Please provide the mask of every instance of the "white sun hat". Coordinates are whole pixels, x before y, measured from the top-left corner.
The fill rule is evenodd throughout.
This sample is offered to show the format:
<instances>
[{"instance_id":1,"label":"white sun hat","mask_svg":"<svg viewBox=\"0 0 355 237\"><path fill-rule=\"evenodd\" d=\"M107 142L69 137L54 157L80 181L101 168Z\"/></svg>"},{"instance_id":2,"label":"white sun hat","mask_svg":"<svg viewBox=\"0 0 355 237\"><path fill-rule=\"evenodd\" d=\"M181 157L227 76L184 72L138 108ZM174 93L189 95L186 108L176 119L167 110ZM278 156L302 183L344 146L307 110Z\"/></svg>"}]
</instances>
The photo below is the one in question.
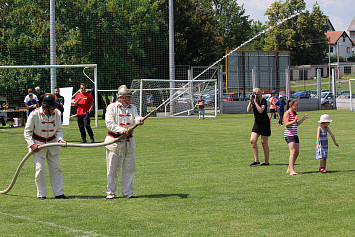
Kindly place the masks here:
<instances>
[{"instance_id":1,"label":"white sun hat","mask_svg":"<svg viewBox=\"0 0 355 237\"><path fill-rule=\"evenodd\" d=\"M329 116L328 114L323 114L322 116L321 114L320 121L317 122L319 123L326 122L330 122L328 123L332 122L332 121Z\"/></svg>"}]
</instances>

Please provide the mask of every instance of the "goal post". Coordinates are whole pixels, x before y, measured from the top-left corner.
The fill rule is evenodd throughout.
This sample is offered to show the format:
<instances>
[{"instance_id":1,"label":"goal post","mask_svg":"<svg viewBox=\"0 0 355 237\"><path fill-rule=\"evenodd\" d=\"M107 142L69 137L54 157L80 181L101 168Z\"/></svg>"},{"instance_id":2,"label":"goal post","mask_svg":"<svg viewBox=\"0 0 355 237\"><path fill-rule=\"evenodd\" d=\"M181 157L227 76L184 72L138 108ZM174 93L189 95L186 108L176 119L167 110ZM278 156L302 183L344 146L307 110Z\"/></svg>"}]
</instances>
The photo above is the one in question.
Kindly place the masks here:
<instances>
[{"instance_id":1,"label":"goal post","mask_svg":"<svg viewBox=\"0 0 355 237\"><path fill-rule=\"evenodd\" d=\"M131 88L133 93L131 102L136 105L140 115L144 116L154 109L158 109L152 117L164 118L169 117L186 117L198 114L198 109L196 106L200 96L205 100L205 117L216 117L217 115L218 104L217 89L217 79L195 80L176 80L154 79L137 79L132 81Z\"/></svg>"},{"instance_id":2,"label":"goal post","mask_svg":"<svg viewBox=\"0 0 355 237\"><path fill-rule=\"evenodd\" d=\"M354 82L355 84L355 79L349 79L349 84L350 100L350 110L353 111L354 111L353 100L354 99L355 99L354 97L353 99L353 92L352 87Z\"/></svg>"},{"instance_id":3,"label":"goal post","mask_svg":"<svg viewBox=\"0 0 355 237\"><path fill-rule=\"evenodd\" d=\"M60 68L84 68L82 69L89 68L93 68L94 70L94 80L90 79L84 72L84 74L94 85L94 89L95 89L94 93L95 97L95 127L98 127L98 98L97 77L97 64L78 64L76 65L32 65L12 66L0 66L0 70L3 69L31 69ZM54 93L54 89L57 85L51 85L51 91L52 95Z\"/></svg>"}]
</instances>

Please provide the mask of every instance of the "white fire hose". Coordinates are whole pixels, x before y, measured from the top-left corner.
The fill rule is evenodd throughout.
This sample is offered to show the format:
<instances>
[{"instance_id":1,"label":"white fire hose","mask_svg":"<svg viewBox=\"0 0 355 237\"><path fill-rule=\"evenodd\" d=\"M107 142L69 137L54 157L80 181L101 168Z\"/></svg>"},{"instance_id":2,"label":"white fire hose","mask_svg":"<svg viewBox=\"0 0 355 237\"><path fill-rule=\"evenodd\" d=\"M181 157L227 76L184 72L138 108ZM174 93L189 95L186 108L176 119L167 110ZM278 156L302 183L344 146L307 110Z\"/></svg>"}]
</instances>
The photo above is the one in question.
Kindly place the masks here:
<instances>
[{"instance_id":1,"label":"white fire hose","mask_svg":"<svg viewBox=\"0 0 355 237\"><path fill-rule=\"evenodd\" d=\"M126 138L126 136L124 135L120 135L120 136L109 142L105 142L93 144L84 144L64 143L55 143L45 144L38 147L40 149L41 149L54 146L71 147L84 147L89 148L105 146L112 144ZM31 151L27 153L27 154L22 160L19 165L8 188L2 191L0 191L0 194L5 194L9 192L13 187L14 186L22 167L30 156L35 152ZM134 129L139 125L135 123L135 125L129 128L128 130L130 134L132 134ZM154 109L143 118L142 121L143 121L149 117L152 113L156 111L156 109Z\"/></svg>"}]
</instances>

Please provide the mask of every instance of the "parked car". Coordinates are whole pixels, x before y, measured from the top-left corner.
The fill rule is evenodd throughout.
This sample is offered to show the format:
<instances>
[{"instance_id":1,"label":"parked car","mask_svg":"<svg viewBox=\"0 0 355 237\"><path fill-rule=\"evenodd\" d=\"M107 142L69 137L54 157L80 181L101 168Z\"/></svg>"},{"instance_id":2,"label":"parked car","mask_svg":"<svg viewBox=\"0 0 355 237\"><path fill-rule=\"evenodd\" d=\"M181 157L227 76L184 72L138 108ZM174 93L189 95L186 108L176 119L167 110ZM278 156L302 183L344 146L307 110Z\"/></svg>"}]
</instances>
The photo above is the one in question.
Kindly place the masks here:
<instances>
[{"instance_id":1,"label":"parked car","mask_svg":"<svg viewBox=\"0 0 355 237\"><path fill-rule=\"evenodd\" d=\"M344 93L340 94L337 98L342 99L350 99L350 93ZM352 98L355 98L355 93L352 93Z\"/></svg>"},{"instance_id":2,"label":"parked car","mask_svg":"<svg viewBox=\"0 0 355 237\"><path fill-rule=\"evenodd\" d=\"M267 101L271 96L271 94L262 94L262 98L266 99Z\"/></svg>"},{"instance_id":3,"label":"parked car","mask_svg":"<svg viewBox=\"0 0 355 237\"><path fill-rule=\"evenodd\" d=\"M321 105L325 105L328 104L332 105L333 103L333 93L331 92L321 92Z\"/></svg>"},{"instance_id":4,"label":"parked car","mask_svg":"<svg viewBox=\"0 0 355 237\"><path fill-rule=\"evenodd\" d=\"M208 106L213 106L215 102L215 95L213 94L208 94L203 96L203 100L205 100L205 105Z\"/></svg>"},{"instance_id":5,"label":"parked car","mask_svg":"<svg viewBox=\"0 0 355 237\"><path fill-rule=\"evenodd\" d=\"M286 97L286 91L279 91L279 96L282 95L285 99ZM296 91L292 90L290 90L290 95L291 99L294 93L295 95Z\"/></svg>"},{"instance_id":6,"label":"parked car","mask_svg":"<svg viewBox=\"0 0 355 237\"><path fill-rule=\"evenodd\" d=\"M223 96L223 101L240 101L239 94L237 93L225 93Z\"/></svg>"},{"instance_id":7,"label":"parked car","mask_svg":"<svg viewBox=\"0 0 355 237\"><path fill-rule=\"evenodd\" d=\"M250 94L251 96L252 92L245 92L244 95L244 100L249 100L250 98Z\"/></svg>"},{"instance_id":8,"label":"parked car","mask_svg":"<svg viewBox=\"0 0 355 237\"><path fill-rule=\"evenodd\" d=\"M177 103L189 103L190 101L189 95L187 94L181 94L181 96L177 99Z\"/></svg>"},{"instance_id":9,"label":"parked car","mask_svg":"<svg viewBox=\"0 0 355 237\"><path fill-rule=\"evenodd\" d=\"M311 96L310 91L302 90L297 92L293 94L292 93L292 98L299 99L309 99Z\"/></svg>"},{"instance_id":10,"label":"parked car","mask_svg":"<svg viewBox=\"0 0 355 237\"><path fill-rule=\"evenodd\" d=\"M310 93L310 98L317 98L317 90L311 90Z\"/></svg>"}]
</instances>

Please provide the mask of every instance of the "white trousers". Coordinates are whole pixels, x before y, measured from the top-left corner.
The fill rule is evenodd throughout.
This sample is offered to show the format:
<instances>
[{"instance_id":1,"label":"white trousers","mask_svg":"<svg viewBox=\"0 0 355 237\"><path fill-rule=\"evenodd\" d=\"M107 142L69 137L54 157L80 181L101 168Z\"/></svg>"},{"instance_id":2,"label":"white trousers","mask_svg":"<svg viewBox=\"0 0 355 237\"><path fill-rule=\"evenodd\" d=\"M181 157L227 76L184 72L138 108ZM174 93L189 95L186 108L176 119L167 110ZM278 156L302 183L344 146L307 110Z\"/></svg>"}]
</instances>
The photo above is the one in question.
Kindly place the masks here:
<instances>
[{"instance_id":1,"label":"white trousers","mask_svg":"<svg viewBox=\"0 0 355 237\"><path fill-rule=\"evenodd\" d=\"M133 181L135 174L135 154L134 149L130 149L131 147L130 142L124 142L119 143L115 149L110 149L106 148L107 175L107 184L106 195L115 195L117 188L118 177L120 169L122 166L121 181L121 187L122 197L126 198L132 196L134 191L133 186Z\"/></svg>"},{"instance_id":2,"label":"white trousers","mask_svg":"<svg viewBox=\"0 0 355 237\"><path fill-rule=\"evenodd\" d=\"M45 148L38 152L33 153L35 170L35 181L37 189L37 197L44 197L47 195L46 191L45 168L45 161L47 158L47 161L49 176L53 192L55 196L63 195L63 174L60 168L60 153L53 155L50 152L47 148Z\"/></svg>"}]
</instances>

